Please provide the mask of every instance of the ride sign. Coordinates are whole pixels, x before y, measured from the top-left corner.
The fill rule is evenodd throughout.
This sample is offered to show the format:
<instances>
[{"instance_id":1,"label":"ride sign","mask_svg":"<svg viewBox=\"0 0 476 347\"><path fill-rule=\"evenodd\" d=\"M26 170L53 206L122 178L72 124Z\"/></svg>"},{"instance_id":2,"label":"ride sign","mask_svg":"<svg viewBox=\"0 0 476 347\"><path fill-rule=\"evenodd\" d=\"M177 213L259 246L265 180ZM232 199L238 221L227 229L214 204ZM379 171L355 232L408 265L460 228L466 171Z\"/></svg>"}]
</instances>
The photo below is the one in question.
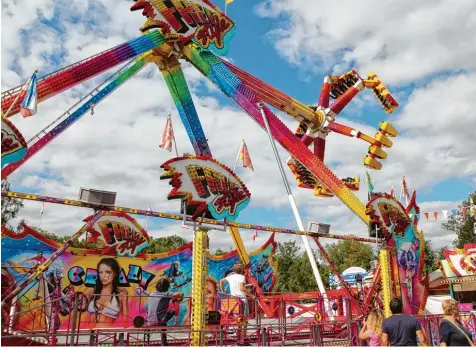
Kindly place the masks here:
<instances>
[{"instance_id":1,"label":"ride sign","mask_svg":"<svg viewBox=\"0 0 476 347\"><path fill-rule=\"evenodd\" d=\"M233 21L211 2L207 0L191 0L187 1L173 0L134 0L137 2L131 7L131 11L142 10L142 14L147 18L146 22L140 30L144 32L153 28L161 28L164 33L169 32L180 35L179 41L186 44L192 41L205 49L209 49L215 53L224 56L227 52L227 43L234 33L235 26Z\"/></svg>"},{"instance_id":2,"label":"ride sign","mask_svg":"<svg viewBox=\"0 0 476 347\"><path fill-rule=\"evenodd\" d=\"M149 238L147 233L137 222L134 218L123 212L111 211L107 211L93 226L88 232L88 242L97 242L102 249L101 255L113 255L134 257L143 249L148 246ZM89 216L83 221L87 222L94 216Z\"/></svg>"},{"instance_id":3,"label":"ride sign","mask_svg":"<svg viewBox=\"0 0 476 347\"><path fill-rule=\"evenodd\" d=\"M17 129L8 119L2 116L1 133L1 154L2 166L22 159L25 155L27 151L27 144L21 133Z\"/></svg>"},{"instance_id":4,"label":"ride sign","mask_svg":"<svg viewBox=\"0 0 476 347\"><path fill-rule=\"evenodd\" d=\"M229 168L212 158L205 156L186 156L172 159L161 165L166 171L161 177L161 179L171 179L170 183L173 188L169 194L167 199L184 199L188 208L194 219L200 216L204 213L209 212L213 218L219 220L226 219L232 221L236 220L240 212L248 205L251 195L242 181Z\"/></svg>"}]
</instances>

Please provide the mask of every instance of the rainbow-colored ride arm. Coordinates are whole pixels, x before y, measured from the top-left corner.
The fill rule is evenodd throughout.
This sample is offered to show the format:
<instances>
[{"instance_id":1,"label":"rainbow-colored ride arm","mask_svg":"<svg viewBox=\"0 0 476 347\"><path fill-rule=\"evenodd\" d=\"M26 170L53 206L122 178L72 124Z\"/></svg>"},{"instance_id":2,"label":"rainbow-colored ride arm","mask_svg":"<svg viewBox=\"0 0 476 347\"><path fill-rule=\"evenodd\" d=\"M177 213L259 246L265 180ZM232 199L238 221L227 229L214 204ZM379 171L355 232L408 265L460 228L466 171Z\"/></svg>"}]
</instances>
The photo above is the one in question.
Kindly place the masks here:
<instances>
[{"instance_id":1,"label":"rainbow-colored ride arm","mask_svg":"<svg viewBox=\"0 0 476 347\"><path fill-rule=\"evenodd\" d=\"M193 147L196 154L201 155L212 156L208 143L195 107L184 75L180 63L174 56L167 58L157 58L156 64L159 68L164 77L165 81L173 99Z\"/></svg>"},{"instance_id":2,"label":"rainbow-colored ride arm","mask_svg":"<svg viewBox=\"0 0 476 347\"><path fill-rule=\"evenodd\" d=\"M263 107L269 122L272 136L315 176L331 191L342 201L365 223L369 224L369 218L365 213L365 206L334 174L334 173L317 158L300 139L293 134L267 107ZM211 53L204 51L200 52L194 45L188 45L183 48L183 52L186 57L197 69L214 83L220 89L248 114L264 129L265 127L260 111L256 104L261 101L224 63Z\"/></svg>"},{"instance_id":3,"label":"rainbow-colored ride arm","mask_svg":"<svg viewBox=\"0 0 476 347\"><path fill-rule=\"evenodd\" d=\"M332 131L348 136L360 138L370 143L368 156L364 160L364 165L379 170L383 165L376 159L386 159L386 154L381 147L391 147L391 142L387 136L395 136L399 133L387 122L380 123L380 132L373 138L354 129L333 122L336 117L350 102L358 93L366 88L372 89L386 113L391 113L397 108L398 104L388 90L382 83L375 73L371 73L367 79L362 79L356 71L352 70L340 76L325 76L317 107L304 104L259 79L227 61L219 58L237 77L263 101L290 115L300 122L300 126L304 126L305 129L300 137L307 146L314 145L314 152L322 162L324 157L327 134ZM331 192L322 191L317 192L317 196L332 196ZM357 187L357 182L352 182L351 187Z\"/></svg>"},{"instance_id":4,"label":"rainbow-colored ride arm","mask_svg":"<svg viewBox=\"0 0 476 347\"><path fill-rule=\"evenodd\" d=\"M24 157L18 161L9 164L0 170L2 179L6 178L63 132L74 123L78 120L94 106L97 105L120 86L143 68L147 64L152 53L146 53L135 60L135 62L130 66L128 65L119 70L117 77L100 90L88 100L81 105L71 113L68 112L69 116L41 137L32 145L28 149Z\"/></svg>"},{"instance_id":5,"label":"rainbow-colored ride arm","mask_svg":"<svg viewBox=\"0 0 476 347\"><path fill-rule=\"evenodd\" d=\"M70 88L131 59L162 45L166 42L166 38L162 35L160 31L156 30L122 44L114 48L94 56L81 62L72 65L68 68L60 70L56 73L49 74L47 79L40 78L37 87L37 103L41 102ZM2 93L2 97L1 108L2 112L6 112L12 104L21 90L21 85L9 91ZM21 103L24 96L20 95L19 99L10 111L8 117L12 116L19 112Z\"/></svg>"},{"instance_id":6,"label":"rainbow-colored ride arm","mask_svg":"<svg viewBox=\"0 0 476 347\"><path fill-rule=\"evenodd\" d=\"M314 109L306 105L292 97L284 93L231 63L222 59L218 58L241 80L243 84L247 86L255 95L268 104L286 113L296 119L296 120L313 126L322 124L323 118L316 114Z\"/></svg>"}]
</instances>

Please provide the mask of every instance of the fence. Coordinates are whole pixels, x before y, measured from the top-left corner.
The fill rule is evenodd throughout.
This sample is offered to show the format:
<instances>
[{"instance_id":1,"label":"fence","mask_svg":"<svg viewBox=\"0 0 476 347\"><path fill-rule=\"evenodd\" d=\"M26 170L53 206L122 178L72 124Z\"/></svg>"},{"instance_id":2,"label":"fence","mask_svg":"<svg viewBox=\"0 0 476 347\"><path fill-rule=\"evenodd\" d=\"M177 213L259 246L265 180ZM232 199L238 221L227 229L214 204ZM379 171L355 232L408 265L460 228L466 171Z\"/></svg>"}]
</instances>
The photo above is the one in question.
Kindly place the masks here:
<instances>
[{"instance_id":1,"label":"fence","mask_svg":"<svg viewBox=\"0 0 476 347\"><path fill-rule=\"evenodd\" d=\"M358 333L362 325L362 319L354 312L349 301L342 297L329 297L330 301L326 303L320 298L297 294L284 294L280 295L269 295L262 299L244 301L227 296L207 297L208 323L206 330L202 331L206 338L207 344L211 346L250 344L258 346L293 345L306 346L362 346L366 343L358 339ZM166 325L151 325L147 304L150 297L142 295L137 298L141 305L135 308L128 307L125 313L120 301L116 307L110 295L107 299L99 296L87 298L76 292L73 299L68 301L69 309L65 307L65 301L60 299L52 300L46 304L15 313L9 329L5 328L2 334L2 343L6 345L38 345L97 346L101 345L122 346L144 346L163 345L165 338L169 345L190 345L190 321L191 303L189 298L184 298L180 306L181 313L178 317L173 316ZM418 317L431 345L438 345L438 328L442 317L436 315ZM476 336L476 318L472 313L461 317L462 323ZM40 314L44 316L44 324L34 324L36 317L29 326L18 324L26 314L29 318ZM60 321L56 317L61 309L65 314ZM263 305L268 305L267 309L263 310ZM109 310L107 316L105 306ZM325 307L331 308L326 312Z\"/></svg>"}]
</instances>

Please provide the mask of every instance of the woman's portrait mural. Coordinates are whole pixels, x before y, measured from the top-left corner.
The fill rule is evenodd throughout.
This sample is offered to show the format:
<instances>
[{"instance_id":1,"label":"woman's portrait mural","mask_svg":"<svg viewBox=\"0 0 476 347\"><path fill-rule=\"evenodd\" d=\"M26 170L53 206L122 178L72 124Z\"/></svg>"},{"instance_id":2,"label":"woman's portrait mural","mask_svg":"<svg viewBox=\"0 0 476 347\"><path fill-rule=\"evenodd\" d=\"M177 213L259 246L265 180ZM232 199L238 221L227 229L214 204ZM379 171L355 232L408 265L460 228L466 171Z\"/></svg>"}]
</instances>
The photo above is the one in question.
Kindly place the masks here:
<instances>
[{"instance_id":1,"label":"woman's portrait mural","mask_svg":"<svg viewBox=\"0 0 476 347\"><path fill-rule=\"evenodd\" d=\"M34 281L27 286L19 295L16 304L16 317L13 326L31 329L66 329L71 320L75 300L79 301L77 313L78 323L81 328L108 327L132 327L135 318L142 317L145 322L150 321L149 312L157 312L157 299L165 295L157 290L160 281L167 281L166 291L169 295L166 310L174 313L164 321L166 325L187 324L189 319L192 270L192 242L170 252L159 254L146 254L137 250L136 240L144 250L144 242L148 237L143 229L129 215L125 220L118 213L104 217L92 231L93 237L102 241L105 247L98 249L86 249L68 248ZM12 288L21 285L25 279L52 255L62 245L45 237L26 225L22 233L14 233L5 228L2 229L2 279L6 287ZM217 284L239 260L236 250L220 256L209 256L206 293L207 297L206 304L208 311L217 311L221 308ZM271 260L277 245L272 234L270 239L258 249L250 253L251 273L260 285L263 292L271 291L275 282L276 267ZM8 319L9 313L1 311L5 323ZM106 241L103 237L102 231L108 234ZM136 235L131 239L127 239L125 235ZM117 252L112 241L120 248ZM149 307L153 302L155 307Z\"/></svg>"}]
</instances>

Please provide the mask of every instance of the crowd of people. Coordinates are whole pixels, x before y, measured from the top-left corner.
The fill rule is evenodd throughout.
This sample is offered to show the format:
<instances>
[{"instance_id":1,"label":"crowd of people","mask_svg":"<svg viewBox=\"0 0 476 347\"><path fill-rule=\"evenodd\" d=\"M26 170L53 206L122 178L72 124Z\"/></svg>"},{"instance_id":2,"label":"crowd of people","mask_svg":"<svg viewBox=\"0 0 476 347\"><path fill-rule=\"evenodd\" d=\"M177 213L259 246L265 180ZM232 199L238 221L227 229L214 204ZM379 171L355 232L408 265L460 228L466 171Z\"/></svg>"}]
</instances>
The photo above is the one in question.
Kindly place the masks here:
<instances>
[{"instance_id":1,"label":"crowd of people","mask_svg":"<svg viewBox=\"0 0 476 347\"><path fill-rule=\"evenodd\" d=\"M359 333L359 338L367 341L369 346L427 346L428 344L422 327L419 321L413 315L403 314L403 308L402 301L398 298L393 298L390 303L391 317L384 319L381 311L372 311L364 322L363 326ZM439 327L439 338L440 346L474 346L471 333L463 326L459 319L459 313L457 301L451 299L443 301L442 305L444 316Z\"/></svg>"}]
</instances>

